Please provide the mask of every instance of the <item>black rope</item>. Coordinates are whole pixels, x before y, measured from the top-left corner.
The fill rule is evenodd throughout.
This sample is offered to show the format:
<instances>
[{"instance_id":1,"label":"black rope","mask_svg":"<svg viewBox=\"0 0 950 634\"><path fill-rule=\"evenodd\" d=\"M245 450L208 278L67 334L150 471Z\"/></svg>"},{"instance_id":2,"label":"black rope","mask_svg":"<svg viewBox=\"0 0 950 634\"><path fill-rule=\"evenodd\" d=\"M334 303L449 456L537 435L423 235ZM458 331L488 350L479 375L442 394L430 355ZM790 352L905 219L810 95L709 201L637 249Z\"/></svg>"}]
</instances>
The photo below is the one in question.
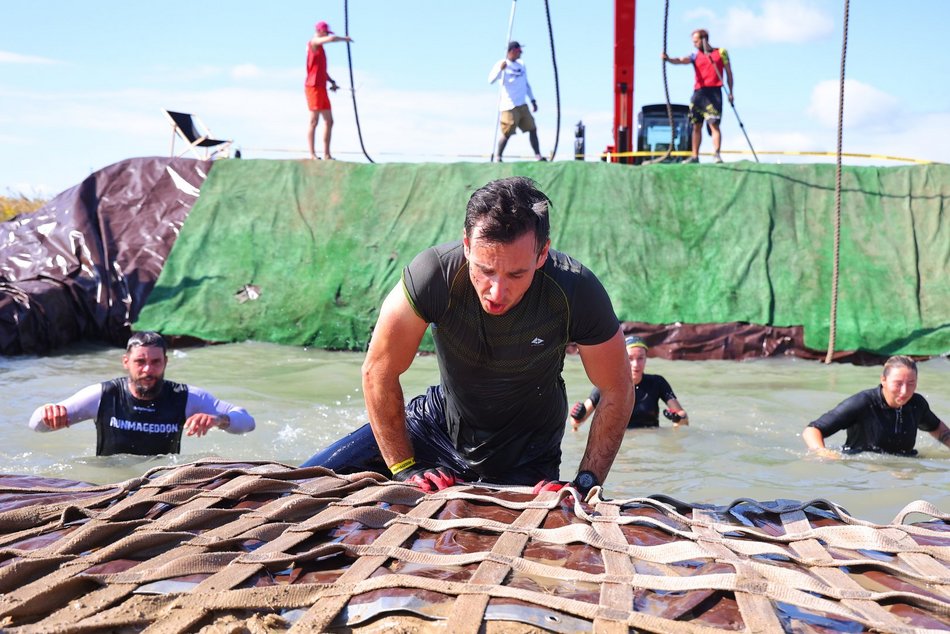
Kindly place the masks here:
<instances>
[{"instance_id":1,"label":"black rope","mask_svg":"<svg viewBox=\"0 0 950 634\"><path fill-rule=\"evenodd\" d=\"M666 100L666 107L671 136L669 146L663 156L648 161L644 161L644 165L649 164L662 163L670 157L674 147L676 130L675 128L670 97L668 84L666 55L667 51L669 0L666 0L664 12L663 41L662 51L664 55L663 59L662 70L664 89Z\"/></svg>"},{"instance_id":2,"label":"black rope","mask_svg":"<svg viewBox=\"0 0 950 634\"><path fill-rule=\"evenodd\" d=\"M559 79L556 60L555 47L549 4L548 0L545 0L545 6L551 51L554 76L556 99L556 109L557 113L556 132L554 147L551 153L551 160L553 160L556 153L559 141L559 136L561 121L561 111L559 91Z\"/></svg>"},{"instance_id":3,"label":"black rope","mask_svg":"<svg viewBox=\"0 0 950 634\"><path fill-rule=\"evenodd\" d=\"M845 86L845 72L849 15L849 0L845 0L844 7L843 32L839 87L839 104L837 128L837 140L835 190L834 243L831 308L830 313L830 324L828 348L824 362L828 365L833 359L836 336L836 317L838 292L840 241L841 215L842 150L843 144L843 121Z\"/></svg>"},{"instance_id":4,"label":"black rope","mask_svg":"<svg viewBox=\"0 0 950 634\"><path fill-rule=\"evenodd\" d=\"M353 107L357 131L360 144L363 154L370 163L375 163L368 154L365 148L362 136L357 106L353 74L353 67L350 42L346 41L350 84ZM344 30L347 37L349 36L348 21L348 0L344 0Z\"/></svg>"}]
</instances>

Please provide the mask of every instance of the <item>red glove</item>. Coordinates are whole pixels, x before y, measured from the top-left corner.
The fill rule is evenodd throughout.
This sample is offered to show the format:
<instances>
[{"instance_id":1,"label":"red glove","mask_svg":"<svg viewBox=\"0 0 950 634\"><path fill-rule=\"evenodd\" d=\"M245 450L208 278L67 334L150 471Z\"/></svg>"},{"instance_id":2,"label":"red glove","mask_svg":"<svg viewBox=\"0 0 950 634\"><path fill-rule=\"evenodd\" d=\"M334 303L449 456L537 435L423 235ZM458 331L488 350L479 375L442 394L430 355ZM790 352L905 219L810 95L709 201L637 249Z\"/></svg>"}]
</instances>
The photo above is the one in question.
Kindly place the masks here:
<instances>
[{"instance_id":1,"label":"red glove","mask_svg":"<svg viewBox=\"0 0 950 634\"><path fill-rule=\"evenodd\" d=\"M445 489L456 484L457 480L456 475L450 469L440 466L432 466L418 463L413 466L394 474L393 479L419 488L428 493Z\"/></svg>"},{"instance_id":2,"label":"red glove","mask_svg":"<svg viewBox=\"0 0 950 634\"><path fill-rule=\"evenodd\" d=\"M596 475L592 471L585 470L579 472L574 481L570 482L542 480L536 484L533 490L534 495L547 491L558 491L567 486L573 486L583 497L587 496L592 488L599 485L600 483Z\"/></svg>"},{"instance_id":3,"label":"red glove","mask_svg":"<svg viewBox=\"0 0 950 634\"><path fill-rule=\"evenodd\" d=\"M562 481L556 481L542 480L537 483L534 488L532 494L537 495L543 492L552 491L559 491L570 483Z\"/></svg>"}]
</instances>

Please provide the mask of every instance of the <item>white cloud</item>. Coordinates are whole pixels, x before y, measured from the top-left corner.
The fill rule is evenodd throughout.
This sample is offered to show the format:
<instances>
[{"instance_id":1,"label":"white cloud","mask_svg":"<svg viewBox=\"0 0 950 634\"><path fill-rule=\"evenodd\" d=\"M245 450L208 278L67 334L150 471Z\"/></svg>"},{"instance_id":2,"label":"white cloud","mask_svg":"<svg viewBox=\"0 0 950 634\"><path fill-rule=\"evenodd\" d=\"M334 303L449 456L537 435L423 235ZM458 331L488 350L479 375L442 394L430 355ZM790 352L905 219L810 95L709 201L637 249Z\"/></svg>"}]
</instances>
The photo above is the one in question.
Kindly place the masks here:
<instances>
[{"instance_id":1,"label":"white cloud","mask_svg":"<svg viewBox=\"0 0 950 634\"><path fill-rule=\"evenodd\" d=\"M788 44L809 42L824 39L833 33L834 21L821 7L804 0L765 0L759 13L744 7L732 7L725 11L713 12L706 9L697 9L686 14L690 20L705 20L708 25L713 46L720 42L728 48L748 47L763 44Z\"/></svg>"},{"instance_id":2,"label":"white cloud","mask_svg":"<svg viewBox=\"0 0 950 634\"><path fill-rule=\"evenodd\" d=\"M45 183L15 182L6 187L7 194L11 196L21 196L32 199L39 199L48 200L60 192Z\"/></svg>"},{"instance_id":3,"label":"white cloud","mask_svg":"<svg viewBox=\"0 0 950 634\"><path fill-rule=\"evenodd\" d=\"M262 76L263 72L257 65L251 64L243 64L232 67L230 74L233 79L253 79Z\"/></svg>"},{"instance_id":4,"label":"white cloud","mask_svg":"<svg viewBox=\"0 0 950 634\"><path fill-rule=\"evenodd\" d=\"M66 155L81 156L97 169L121 159L136 156L168 155L171 142L171 127L160 111L165 108L197 114L218 138L233 139L247 158L302 158L307 154L305 133L309 117L300 72L278 69L275 73L301 80L284 82L281 88L260 87L271 80L271 70L258 80L205 89L161 89L75 92L67 94L19 93L7 111L0 113L0 121L15 121L25 136L38 129L59 137L59 147ZM373 75L355 74L361 131L367 151L376 161L458 161L490 155L497 94L491 90L462 93L455 91L416 91L390 88ZM342 159L362 160L346 69L330 69L340 77L341 90L333 95L333 149ZM519 135L510 145L512 157L529 153L526 135ZM539 117L539 125L548 145L553 144L553 123L546 127ZM568 148L562 135L561 151ZM319 144L323 123L316 133ZM553 107L545 114L554 116Z\"/></svg>"},{"instance_id":5,"label":"white cloud","mask_svg":"<svg viewBox=\"0 0 950 634\"><path fill-rule=\"evenodd\" d=\"M844 122L846 128L893 128L895 121L900 122L900 102L897 98L874 87L854 79L845 79ZM838 118L839 81L827 80L819 83L813 88L809 105L806 111L808 115L825 127L836 127Z\"/></svg>"},{"instance_id":6,"label":"white cloud","mask_svg":"<svg viewBox=\"0 0 950 634\"><path fill-rule=\"evenodd\" d=\"M60 63L56 60L37 56L26 55L5 51L0 51L0 63L23 64L53 64Z\"/></svg>"},{"instance_id":7,"label":"white cloud","mask_svg":"<svg viewBox=\"0 0 950 634\"><path fill-rule=\"evenodd\" d=\"M906 164L902 159L942 162L947 160L945 148L950 146L950 128L942 124L950 116L950 112L942 113L933 112L898 118L897 123L884 121L885 125L864 128L859 131L846 125L843 137L844 164L892 166ZM761 161L769 163L834 163L837 143L835 126L822 127L811 125L809 118L802 118L772 122L771 131L765 121L753 119L747 123L751 140ZM734 120L727 118L723 136L723 147L727 160L752 159L748 146ZM729 151L744 151L744 155L732 155ZM708 139L704 139L703 149L708 150Z\"/></svg>"},{"instance_id":8,"label":"white cloud","mask_svg":"<svg viewBox=\"0 0 950 634\"><path fill-rule=\"evenodd\" d=\"M901 120L900 125L894 126L884 126L874 134L849 134L846 127L843 143L845 152L857 152L890 157L946 162L947 158L946 148L950 145L950 130L945 124L950 114L949 112L920 114ZM868 159L867 163L896 165L893 161L878 159Z\"/></svg>"},{"instance_id":9,"label":"white cloud","mask_svg":"<svg viewBox=\"0 0 950 634\"><path fill-rule=\"evenodd\" d=\"M684 16L688 21L693 22L693 21L711 24L720 22L717 12L711 9L701 8L685 11Z\"/></svg>"}]
</instances>

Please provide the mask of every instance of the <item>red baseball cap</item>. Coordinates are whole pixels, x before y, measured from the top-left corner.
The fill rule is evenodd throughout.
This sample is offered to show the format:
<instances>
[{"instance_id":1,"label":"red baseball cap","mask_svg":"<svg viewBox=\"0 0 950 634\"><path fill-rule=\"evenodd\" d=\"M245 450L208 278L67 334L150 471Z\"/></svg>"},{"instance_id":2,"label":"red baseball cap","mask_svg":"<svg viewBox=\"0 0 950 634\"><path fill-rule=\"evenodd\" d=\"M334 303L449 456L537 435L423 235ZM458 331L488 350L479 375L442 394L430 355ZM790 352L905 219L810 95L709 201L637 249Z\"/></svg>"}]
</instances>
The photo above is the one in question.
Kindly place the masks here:
<instances>
[{"instance_id":1,"label":"red baseball cap","mask_svg":"<svg viewBox=\"0 0 950 634\"><path fill-rule=\"evenodd\" d=\"M333 32L329 27L328 23L324 21L319 21L321 22L316 23L315 28L317 30L323 30L325 29L329 34L333 34Z\"/></svg>"}]
</instances>

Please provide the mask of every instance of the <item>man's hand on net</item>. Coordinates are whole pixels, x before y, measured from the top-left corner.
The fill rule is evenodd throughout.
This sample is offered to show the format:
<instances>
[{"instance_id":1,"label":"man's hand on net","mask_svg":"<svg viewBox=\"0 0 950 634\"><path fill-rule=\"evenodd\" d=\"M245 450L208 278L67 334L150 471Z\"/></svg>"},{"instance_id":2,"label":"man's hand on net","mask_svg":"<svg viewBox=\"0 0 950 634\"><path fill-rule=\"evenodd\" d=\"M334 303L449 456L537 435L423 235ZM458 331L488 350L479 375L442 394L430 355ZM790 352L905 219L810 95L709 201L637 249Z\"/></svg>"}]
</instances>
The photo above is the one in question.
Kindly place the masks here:
<instances>
[{"instance_id":1,"label":"man's hand on net","mask_svg":"<svg viewBox=\"0 0 950 634\"><path fill-rule=\"evenodd\" d=\"M533 495L537 495L543 492L556 491L560 490L569 484L568 482L556 480L540 480L534 487L533 492L532 490Z\"/></svg>"},{"instance_id":2,"label":"man's hand on net","mask_svg":"<svg viewBox=\"0 0 950 634\"><path fill-rule=\"evenodd\" d=\"M594 486L600 486L598 478L591 472L585 470L578 473L574 480L570 482L555 480L543 480L537 483L533 490L533 494L537 495L543 492L558 491L570 485L581 494L582 498L586 496Z\"/></svg>"},{"instance_id":3,"label":"man's hand on net","mask_svg":"<svg viewBox=\"0 0 950 634\"><path fill-rule=\"evenodd\" d=\"M456 484L457 480L456 474L446 467L421 463L416 464L393 475L394 480L417 487L428 493L434 492L447 488Z\"/></svg>"}]
</instances>

